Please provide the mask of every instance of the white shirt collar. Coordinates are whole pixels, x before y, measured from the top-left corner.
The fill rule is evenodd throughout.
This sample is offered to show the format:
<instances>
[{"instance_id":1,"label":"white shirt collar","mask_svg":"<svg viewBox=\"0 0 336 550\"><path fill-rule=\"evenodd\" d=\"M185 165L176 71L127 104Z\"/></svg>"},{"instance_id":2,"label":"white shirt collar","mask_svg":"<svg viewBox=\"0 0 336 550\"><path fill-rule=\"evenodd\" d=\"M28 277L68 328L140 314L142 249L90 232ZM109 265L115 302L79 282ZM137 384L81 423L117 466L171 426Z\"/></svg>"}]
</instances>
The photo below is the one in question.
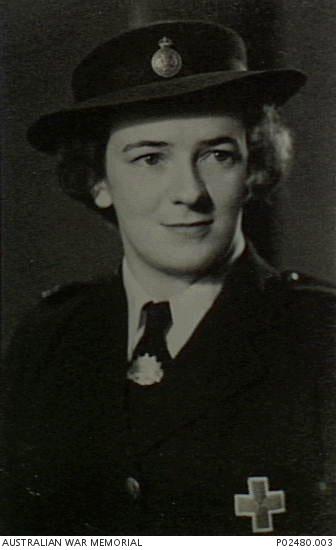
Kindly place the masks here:
<instances>
[{"instance_id":1,"label":"white shirt collar","mask_svg":"<svg viewBox=\"0 0 336 550\"><path fill-rule=\"evenodd\" d=\"M223 285L223 280L214 282L204 281L200 281L193 284L184 292L169 299L172 317L172 325L166 336L168 349L172 357L175 357L190 337L201 320L212 305L221 290ZM129 267L125 258L122 265L122 274L127 297L128 309L128 360L132 357L133 350L140 339L144 331L144 319L142 313L142 309L145 304L150 301L155 301L142 287L135 278Z\"/></svg>"},{"instance_id":2,"label":"white shirt collar","mask_svg":"<svg viewBox=\"0 0 336 550\"><path fill-rule=\"evenodd\" d=\"M173 323L171 328L167 334L167 347L172 357L175 357L189 339L199 323L213 304L223 287L223 279L215 282L197 282L191 285L186 291L179 295L173 297L169 300L171 309Z\"/></svg>"}]
</instances>

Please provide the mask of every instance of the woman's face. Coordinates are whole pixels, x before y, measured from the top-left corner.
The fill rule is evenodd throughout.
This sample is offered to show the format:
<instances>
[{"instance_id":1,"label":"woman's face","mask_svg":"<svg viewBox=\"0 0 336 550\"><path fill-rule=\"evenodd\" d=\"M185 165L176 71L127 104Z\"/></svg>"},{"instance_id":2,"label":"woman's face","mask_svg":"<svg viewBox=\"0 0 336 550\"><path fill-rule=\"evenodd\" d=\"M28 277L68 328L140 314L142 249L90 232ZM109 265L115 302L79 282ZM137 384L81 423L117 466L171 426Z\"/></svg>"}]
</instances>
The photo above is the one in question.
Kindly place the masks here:
<instances>
[{"instance_id":1,"label":"woman's face","mask_svg":"<svg viewBox=\"0 0 336 550\"><path fill-rule=\"evenodd\" d=\"M190 278L210 272L213 266L229 257L240 229L242 205L244 201L248 154L245 129L241 120L234 115L211 115L167 117L133 121L119 126L112 131L106 148L106 189L115 208L126 258L134 273L148 269L171 275Z\"/></svg>"}]
</instances>

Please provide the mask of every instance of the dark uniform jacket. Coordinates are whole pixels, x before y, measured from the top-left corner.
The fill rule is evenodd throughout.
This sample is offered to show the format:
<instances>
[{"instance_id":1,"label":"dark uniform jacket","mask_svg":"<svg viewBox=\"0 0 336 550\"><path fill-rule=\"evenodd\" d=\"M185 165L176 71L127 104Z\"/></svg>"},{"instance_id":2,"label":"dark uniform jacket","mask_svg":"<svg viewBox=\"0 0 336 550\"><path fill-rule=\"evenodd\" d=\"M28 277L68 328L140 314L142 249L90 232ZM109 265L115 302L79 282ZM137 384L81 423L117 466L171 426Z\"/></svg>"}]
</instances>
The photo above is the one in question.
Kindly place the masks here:
<instances>
[{"instance_id":1,"label":"dark uniform jacket","mask_svg":"<svg viewBox=\"0 0 336 550\"><path fill-rule=\"evenodd\" d=\"M13 342L8 361L10 388L7 418L8 461L6 469L7 494L4 505L5 534L156 535L245 535L263 533L278 535L336 534L336 460L335 353L331 289L296 273L277 274L250 250L237 262L228 274L223 291L174 361L167 367L161 383L143 387L126 380L127 308L125 293L119 277L106 282L70 286L45 299L22 326Z\"/></svg>"}]
</instances>

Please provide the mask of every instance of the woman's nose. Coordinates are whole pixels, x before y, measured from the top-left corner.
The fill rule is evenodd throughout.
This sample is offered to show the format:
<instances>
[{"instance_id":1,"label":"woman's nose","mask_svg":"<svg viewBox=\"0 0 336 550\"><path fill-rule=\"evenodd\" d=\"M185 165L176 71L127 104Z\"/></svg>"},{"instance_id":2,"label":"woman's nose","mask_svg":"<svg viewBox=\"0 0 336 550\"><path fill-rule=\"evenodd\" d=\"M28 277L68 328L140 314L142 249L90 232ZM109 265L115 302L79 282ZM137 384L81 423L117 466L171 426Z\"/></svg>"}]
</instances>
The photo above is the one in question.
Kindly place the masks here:
<instances>
[{"instance_id":1,"label":"woman's nose","mask_svg":"<svg viewBox=\"0 0 336 550\"><path fill-rule=\"evenodd\" d=\"M185 162L178 165L172 176L170 188L170 196L172 201L176 204L182 204L193 205L199 202L200 199L208 195L206 187L195 165L191 162Z\"/></svg>"}]
</instances>

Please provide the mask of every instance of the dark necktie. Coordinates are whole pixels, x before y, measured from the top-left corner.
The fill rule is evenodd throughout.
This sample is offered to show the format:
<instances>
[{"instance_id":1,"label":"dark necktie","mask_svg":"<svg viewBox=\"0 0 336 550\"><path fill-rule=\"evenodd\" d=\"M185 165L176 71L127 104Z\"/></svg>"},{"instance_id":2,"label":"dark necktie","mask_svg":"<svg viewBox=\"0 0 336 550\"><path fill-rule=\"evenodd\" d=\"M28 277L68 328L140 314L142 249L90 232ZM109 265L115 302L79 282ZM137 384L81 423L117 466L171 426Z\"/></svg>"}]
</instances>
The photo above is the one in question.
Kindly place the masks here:
<instances>
[{"instance_id":1,"label":"dark necktie","mask_svg":"<svg viewBox=\"0 0 336 550\"><path fill-rule=\"evenodd\" d=\"M171 359L171 357L166 344L166 335L171 325L172 321L171 313L168 300L163 302L149 302L143 306L143 310L145 313L145 330L133 353L132 361L147 354L154 357L161 362L165 362Z\"/></svg>"}]
</instances>

